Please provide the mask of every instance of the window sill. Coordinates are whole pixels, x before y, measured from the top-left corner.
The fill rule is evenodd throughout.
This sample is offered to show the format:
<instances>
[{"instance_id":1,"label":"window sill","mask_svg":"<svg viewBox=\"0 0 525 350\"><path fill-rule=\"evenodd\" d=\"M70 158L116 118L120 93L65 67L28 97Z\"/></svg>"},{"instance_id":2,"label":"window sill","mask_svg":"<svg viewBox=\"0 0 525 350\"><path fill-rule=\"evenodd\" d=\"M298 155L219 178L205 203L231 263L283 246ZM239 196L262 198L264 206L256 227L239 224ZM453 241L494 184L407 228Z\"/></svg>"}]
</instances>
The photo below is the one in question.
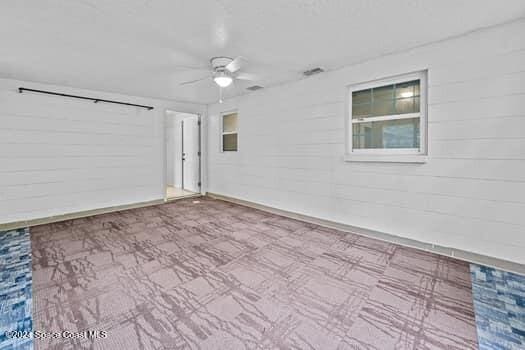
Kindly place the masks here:
<instances>
[{"instance_id":1,"label":"window sill","mask_svg":"<svg viewBox=\"0 0 525 350\"><path fill-rule=\"evenodd\" d=\"M343 159L347 162L377 162L400 163L405 163L422 164L426 163L428 159L426 155L420 155L412 154L414 155L406 154L408 155L392 154L346 154Z\"/></svg>"}]
</instances>

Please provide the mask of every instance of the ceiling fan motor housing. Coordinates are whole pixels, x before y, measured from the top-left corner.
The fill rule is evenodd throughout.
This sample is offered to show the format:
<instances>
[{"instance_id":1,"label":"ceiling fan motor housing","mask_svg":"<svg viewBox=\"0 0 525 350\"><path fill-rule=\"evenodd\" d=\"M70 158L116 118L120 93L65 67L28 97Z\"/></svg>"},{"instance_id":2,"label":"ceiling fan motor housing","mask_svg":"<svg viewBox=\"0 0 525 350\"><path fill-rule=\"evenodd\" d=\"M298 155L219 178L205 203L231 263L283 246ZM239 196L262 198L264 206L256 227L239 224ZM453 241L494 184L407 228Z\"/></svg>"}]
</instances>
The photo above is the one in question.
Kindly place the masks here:
<instances>
[{"instance_id":1,"label":"ceiling fan motor housing","mask_svg":"<svg viewBox=\"0 0 525 350\"><path fill-rule=\"evenodd\" d=\"M216 71L222 70L226 70L225 67L233 61L233 59L229 57L220 56L218 57L214 57L210 59L210 61L212 68Z\"/></svg>"}]
</instances>

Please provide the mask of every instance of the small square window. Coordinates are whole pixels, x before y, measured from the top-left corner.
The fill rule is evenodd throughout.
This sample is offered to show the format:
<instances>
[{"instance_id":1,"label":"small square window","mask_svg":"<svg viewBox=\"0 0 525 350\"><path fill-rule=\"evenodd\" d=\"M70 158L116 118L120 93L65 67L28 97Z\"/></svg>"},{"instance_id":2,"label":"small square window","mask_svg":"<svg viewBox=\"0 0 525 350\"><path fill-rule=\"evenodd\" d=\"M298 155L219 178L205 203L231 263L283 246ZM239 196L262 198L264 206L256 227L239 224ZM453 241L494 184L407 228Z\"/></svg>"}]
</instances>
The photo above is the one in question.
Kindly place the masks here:
<instances>
[{"instance_id":1,"label":"small square window","mask_svg":"<svg viewBox=\"0 0 525 350\"><path fill-rule=\"evenodd\" d=\"M422 92L426 91L426 71L388 79L384 79L379 81L351 86L349 91L350 113L347 134L347 160L357 160L367 158L373 160L374 154L381 157L376 159L385 160L385 155L426 155L426 95ZM373 157L363 157L365 155Z\"/></svg>"},{"instance_id":2,"label":"small square window","mask_svg":"<svg viewBox=\"0 0 525 350\"><path fill-rule=\"evenodd\" d=\"M221 115L221 122L222 126L221 135L221 148L223 152L228 151L238 151L238 112L229 112Z\"/></svg>"}]
</instances>

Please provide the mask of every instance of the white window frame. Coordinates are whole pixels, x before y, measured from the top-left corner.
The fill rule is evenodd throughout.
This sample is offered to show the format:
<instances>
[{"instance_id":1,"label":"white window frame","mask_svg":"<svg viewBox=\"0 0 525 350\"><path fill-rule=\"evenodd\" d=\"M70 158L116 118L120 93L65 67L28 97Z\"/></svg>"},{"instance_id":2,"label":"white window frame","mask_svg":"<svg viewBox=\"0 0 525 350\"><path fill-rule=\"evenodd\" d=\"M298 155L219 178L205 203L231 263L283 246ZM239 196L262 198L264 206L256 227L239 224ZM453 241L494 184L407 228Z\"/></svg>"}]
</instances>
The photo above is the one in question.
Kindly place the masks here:
<instances>
[{"instance_id":1,"label":"white window frame","mask_svg":"<svg viewBox=\"0 0 525 350\"><path fill-rule=\"evenodd\" d=\"M346 144L345 161L382 162L423 163L427 162L427 141L428 137L427 110L427 71L425 70L388 78L350 85L347 88L347 111L345 120L346 136ZM352 118L352 92L378 87L412 81L415 80L420 80L420 113L415 113L370 117L354 120ZM417 116L420 118L420 145L419 149L402 148L398 149L393 148L389 149L353 149L353 123L387 120L393 120L413 118Z\"/></svg>"},{"instance_id":2,"label":"white window frame","mask_svg":"<svg viewBox=\"0 0 525 350\"><path fill-rule=\"evenodd\" d=\"M238 152L239 150L239 115L238 110L231 110L229 111L225 111L220 113L220 151L223 152ZM223 119L225 115L229 115L232 114L237 114L237 127L236 131L232 132L225 132L224 129L224 123ZM231 134L237 134L237 149L235 150L224 150L223 145L223 137L224 135L228 135Z\"/></svg>"}]
</instances>

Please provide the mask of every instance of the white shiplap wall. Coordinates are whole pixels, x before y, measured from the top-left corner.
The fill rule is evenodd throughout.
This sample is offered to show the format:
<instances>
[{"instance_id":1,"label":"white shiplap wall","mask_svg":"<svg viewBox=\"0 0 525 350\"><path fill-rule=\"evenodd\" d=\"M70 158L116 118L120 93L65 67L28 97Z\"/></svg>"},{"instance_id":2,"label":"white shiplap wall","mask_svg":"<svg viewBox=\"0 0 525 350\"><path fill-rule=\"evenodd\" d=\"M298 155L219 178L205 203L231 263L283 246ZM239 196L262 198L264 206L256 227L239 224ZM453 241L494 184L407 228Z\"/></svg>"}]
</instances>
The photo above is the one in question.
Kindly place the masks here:
<instances>
[{"instance_id":1,"label":"white shiplap wall","mask_svg":"<svg viewBox=\"0 0 525 350\"><path fill-rule=\"evenodd\" d=\"M56 86L1 79L0 87L0 224L33 219L75 212L160 199L164 197L165 164L164 129L164 113L166 109L203 113L206 106L171 102ZM93 102L41 94L16 92L19 86L155 106L153 111L133 107Z\"/></svg>"},{"instance_id":2,"label":"white shiplap wall","mask_svg":"<svg viewBox=\"0 0 525 350\"><path fill-rule=\"evenodd\" d=\"M208 191L307 215L517 262L525 263L525 38L525 21L521 20L414 49L403 53L393 54L289 84L274 87L210 106L208 110ZM429 161L425 164L360 163L343 161L344 150L346 86L428 68ZM239 153L220 153L220 111L239 109Z\"/></svg>"}]
</instances>

